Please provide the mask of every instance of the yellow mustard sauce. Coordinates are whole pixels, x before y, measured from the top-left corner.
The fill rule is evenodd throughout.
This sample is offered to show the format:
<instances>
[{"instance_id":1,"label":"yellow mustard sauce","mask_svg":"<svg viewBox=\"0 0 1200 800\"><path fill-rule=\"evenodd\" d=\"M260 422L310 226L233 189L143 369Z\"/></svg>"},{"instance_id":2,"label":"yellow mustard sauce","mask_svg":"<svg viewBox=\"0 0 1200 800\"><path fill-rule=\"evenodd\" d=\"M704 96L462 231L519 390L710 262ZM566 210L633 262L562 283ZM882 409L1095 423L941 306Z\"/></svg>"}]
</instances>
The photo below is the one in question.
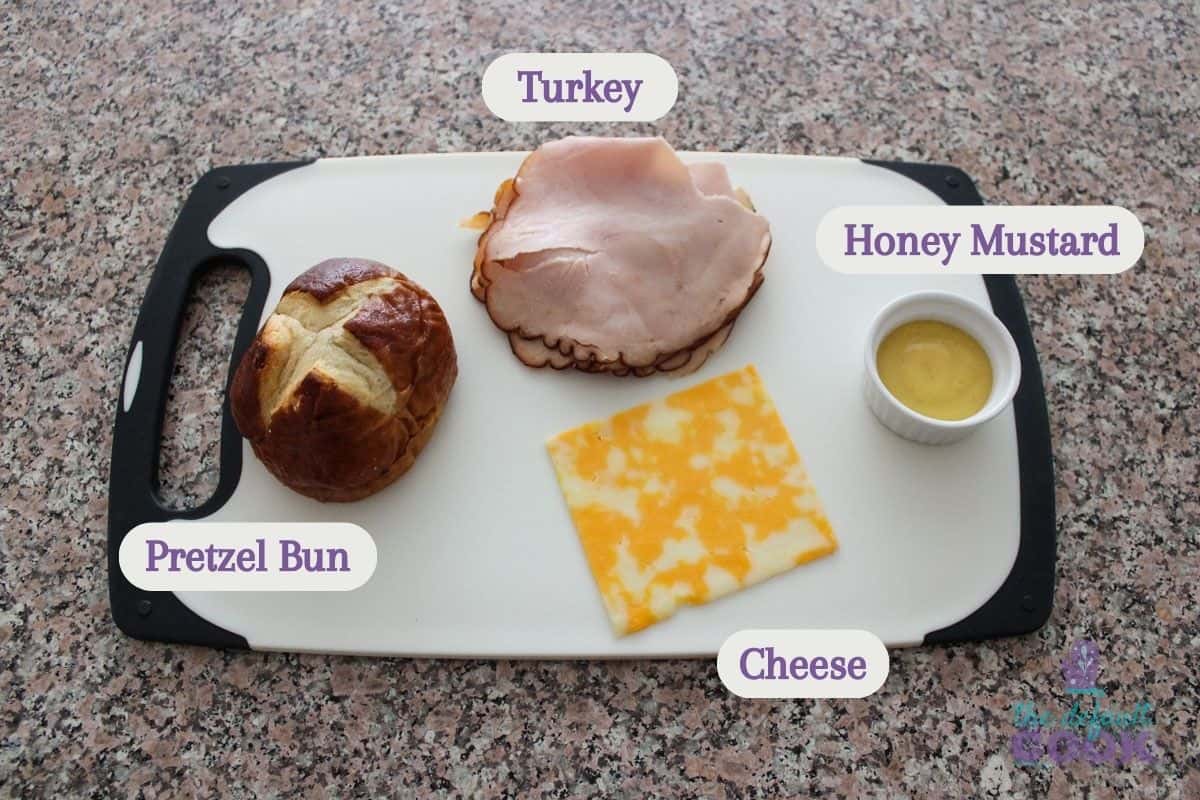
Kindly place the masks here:
<instances>
[{"instance_id":1,"label":"yellow mustard sauce","mask_svg":"<svg viewBox=\"0 0 1200 800\"><path fill-rule=\"evenodd\" d=\"M924 416L949 421L966 419L982 409L991 393L993 378L990 360L981 345L971 336L957 327L940 321L918 320L901 325L889 333L880 344L876 355L878 372L884 386L900 403Z\"/></svg>"}]
</instances>

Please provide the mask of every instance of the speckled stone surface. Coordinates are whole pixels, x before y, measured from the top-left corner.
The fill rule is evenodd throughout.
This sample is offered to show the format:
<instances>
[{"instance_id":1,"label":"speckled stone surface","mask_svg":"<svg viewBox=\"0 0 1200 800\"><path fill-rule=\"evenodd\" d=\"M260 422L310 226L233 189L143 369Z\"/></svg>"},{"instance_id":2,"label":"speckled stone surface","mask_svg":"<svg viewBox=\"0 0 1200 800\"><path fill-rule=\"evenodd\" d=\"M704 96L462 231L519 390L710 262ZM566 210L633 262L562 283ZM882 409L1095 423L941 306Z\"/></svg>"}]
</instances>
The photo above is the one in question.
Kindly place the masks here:
<instances>
[{"instance_id":1,"label":"speckled stone surface","mask_svg":"<svg viewBox=\"0 0 1200 800\"><path fill-rule=\"evenodd\" d=\"M382 795L685 797L1200 797L1200 747L1197 743L1200 423L1196 387L1200 366L1200 30L1196 3L882 4L867 10L796 4L712 3L649 7L595 3L588 9L480 0L464 3L298 5L37 3L9 4L2 13L0 159L0 507L0 796L264 797ZM886 686L862 701L745 702L725 692L711 662L544 663L414 661L228 652L140 643L120 635L109 618L104 557L110 435L127 343L154 261L191 182L213 165L317 156L526 148L574 131L663 134L679 148L849 155L952 162L969 171L992 203L1120 203L1142 218L1148 235L1143 262L1122 276L1021 279L1045 373L1056 457L1060 554L1055 612L1042 632L1018 639L896 652ZM676 67L682 88L676 108L659 123L634 126L510 125L490 117L477 94L480 73L494 56L512 50L651 50ZM1110 703L1154 702L1157 764L1022 767L1008 753L1014 701L1063 704L1059 663L1072 639L1087 636L1099 642ZM239 280L216 274L185 324L203 342L181 359L164 484L184 504L211 489L216 396L206 345L228 334L228 296Z\"/></svg>"}]
</instances>

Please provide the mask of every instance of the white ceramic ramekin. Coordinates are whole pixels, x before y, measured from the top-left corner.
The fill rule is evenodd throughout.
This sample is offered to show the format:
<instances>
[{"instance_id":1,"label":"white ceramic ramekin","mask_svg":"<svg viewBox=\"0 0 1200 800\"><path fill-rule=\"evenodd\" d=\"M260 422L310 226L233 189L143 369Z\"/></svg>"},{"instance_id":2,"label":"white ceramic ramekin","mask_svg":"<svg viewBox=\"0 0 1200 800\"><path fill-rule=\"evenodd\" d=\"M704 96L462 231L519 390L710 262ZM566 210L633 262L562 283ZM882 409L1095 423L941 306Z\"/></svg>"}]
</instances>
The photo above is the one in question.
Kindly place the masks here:
<instances>
[{"instance_id":1,"label":"white ceramic ramekin","mask_svg":"<svg viewBox=\"0 0 1200 800\"><path fill-rule=\"evenodd\" d=\"M1021 371L1019 354L1011 335L1003 324L990 310L957 295L936 291L923 291L902 296L885 306L877 315L868 331L865 356L865 394L868 405L881 423L903 438L926 444L947 444L961 439L997 415L1010 404L1019 384ZM991 363L993 378L992 392L981 410L967 419L952 421L940 420L917 413L897 400L883 385L877 369L877 351L882 340L898 326L916 320L940 321L958 327L976 339L985 351Z\"/></svg>"}]
</instances>

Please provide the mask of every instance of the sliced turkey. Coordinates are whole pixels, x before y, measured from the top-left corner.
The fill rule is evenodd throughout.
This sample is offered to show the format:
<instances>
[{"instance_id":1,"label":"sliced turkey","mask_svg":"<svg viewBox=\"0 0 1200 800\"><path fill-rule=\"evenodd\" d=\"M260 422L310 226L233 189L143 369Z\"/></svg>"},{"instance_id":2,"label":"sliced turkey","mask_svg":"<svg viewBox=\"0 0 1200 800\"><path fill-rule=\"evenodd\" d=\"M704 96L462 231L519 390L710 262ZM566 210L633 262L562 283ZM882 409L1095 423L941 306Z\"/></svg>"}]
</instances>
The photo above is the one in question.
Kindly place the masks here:
<instances>
[{"instance_id":1,"label":"sliced turkey","mask_svg":"<svg viewBox=\"0 0 1200 800\"><path fill-rule=\"evenodd\" d=\"M494 323L508 334L513 351L526 365L639 375L696 369L726 340L736 317L758 288L771 240L769 226L732 187L725 167L717 163L684 164L662 138L613 138L571 137L544 145L526 158L515 177L498 188L488 226L478 241L471 291L484 303Z\"/></svg>"}]
</instances>

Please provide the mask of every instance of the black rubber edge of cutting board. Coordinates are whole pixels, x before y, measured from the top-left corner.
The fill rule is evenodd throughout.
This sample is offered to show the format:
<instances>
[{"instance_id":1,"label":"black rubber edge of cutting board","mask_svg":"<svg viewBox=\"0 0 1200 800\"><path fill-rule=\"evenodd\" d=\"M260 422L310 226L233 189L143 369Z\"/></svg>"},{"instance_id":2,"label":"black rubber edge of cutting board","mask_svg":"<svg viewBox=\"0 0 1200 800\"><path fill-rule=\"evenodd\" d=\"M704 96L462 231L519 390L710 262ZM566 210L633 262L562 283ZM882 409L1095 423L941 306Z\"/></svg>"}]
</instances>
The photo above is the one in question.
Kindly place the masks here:
<instances>
[{"instance_id":1,"label":"black rubber edge of cutting board","mask_svg":"<svg viewBox=\"0 0 1200 800\"><path fill-rule=\"evenodd\" d=\"M236 364L255 336L271 281L266 262L249 250L215 248L206 233L211 222L235 199L262 182L312 161L227 166L211 170L196 181L168 236L141 305L121 381L113 435L107 542L110 602L113 619L121 631L137 639L228 648L249 649L245 638L215 625L191 611L172 592L147 592L128 583L119 567L119 547L126 534L139 524L181 518L200 518L210 515L229 499L241 478L242 442L234 424L225 391L223 398L218 486L212 496L194 509L171 509L159 495L158 466L162 423L179 337L180 322L194 281L203 270L216 265L240 265L250 272L251 284L236 335L225 388ZM139 342L142 349L141 367L130 409L124 409L125 374Z\"/></svg>"},{"instance_id":2,"label":"black rubber edge of cutting board","mask_svg":"<svg viewBox=\"0 0 1200 800\"><path fill-rule=\"evenodd\" d=\"M1042 375L1025 307L1013 275L985 275L984 281L994 313L1008 327L1019 352L1022 370L1020 385L1013 401L1018 450L1020 521L1019 547L1012 569L998 590L980 607L960 621L924 635L924 644L988 639L1031 633L1044 625L1051 614L1055 587L1056 523L1053 460L1050 429ZM971 178L960 169L946 165L864 160L869 164L891 170L919 183L950 205L983 205L983 200Z\"/></svg>"},{"instance_id":3,"label":"black rubber edge of cutting board","mask_svg":"<svg viewBox=\"0 0 1200 800\"><path fill-rule=\"evenodd\" d=\"M163 414L178 341L180 319L194 279L200 271L218 264L239 264L251 272L251 285L235 340L226 382L255 335L270 284L269 269L258 255L249 250L226 250L213 246L206 237L209 224L236 198L265 180L312 161L225 166L208 172L194 185L169 235L142 303L125 367L139 342L142 346L142 364L131 408L124 410L123 371L113 438L109 501L108 548L110 602L114 621L123 632L137 639L230 648L249 648L245 638L219 627L190 611L172 592L147 592L130 585L120 570L118 555L122 538L138 524L180 518L204 518L228 501L240 479L242 447L226 398L223 402L218 488L208 500L193 509L170 509L158 495L157 466ZM1020 476L1020 540L1016 562L1002 586L984 605L962 620L924 636L924 643L976 640L1028 633L1041 627L1049 617L1053 600L1056 546L1052 453L1042 378L1023 302L1012 276L984 276L992 308L1014 336L1022 362L1022 382L1014 400ZM951 166L867 160L869 164L893 171L926 187L949 205L977 205L983 202L970 176Z\"/></svg>"}]
</instances>

